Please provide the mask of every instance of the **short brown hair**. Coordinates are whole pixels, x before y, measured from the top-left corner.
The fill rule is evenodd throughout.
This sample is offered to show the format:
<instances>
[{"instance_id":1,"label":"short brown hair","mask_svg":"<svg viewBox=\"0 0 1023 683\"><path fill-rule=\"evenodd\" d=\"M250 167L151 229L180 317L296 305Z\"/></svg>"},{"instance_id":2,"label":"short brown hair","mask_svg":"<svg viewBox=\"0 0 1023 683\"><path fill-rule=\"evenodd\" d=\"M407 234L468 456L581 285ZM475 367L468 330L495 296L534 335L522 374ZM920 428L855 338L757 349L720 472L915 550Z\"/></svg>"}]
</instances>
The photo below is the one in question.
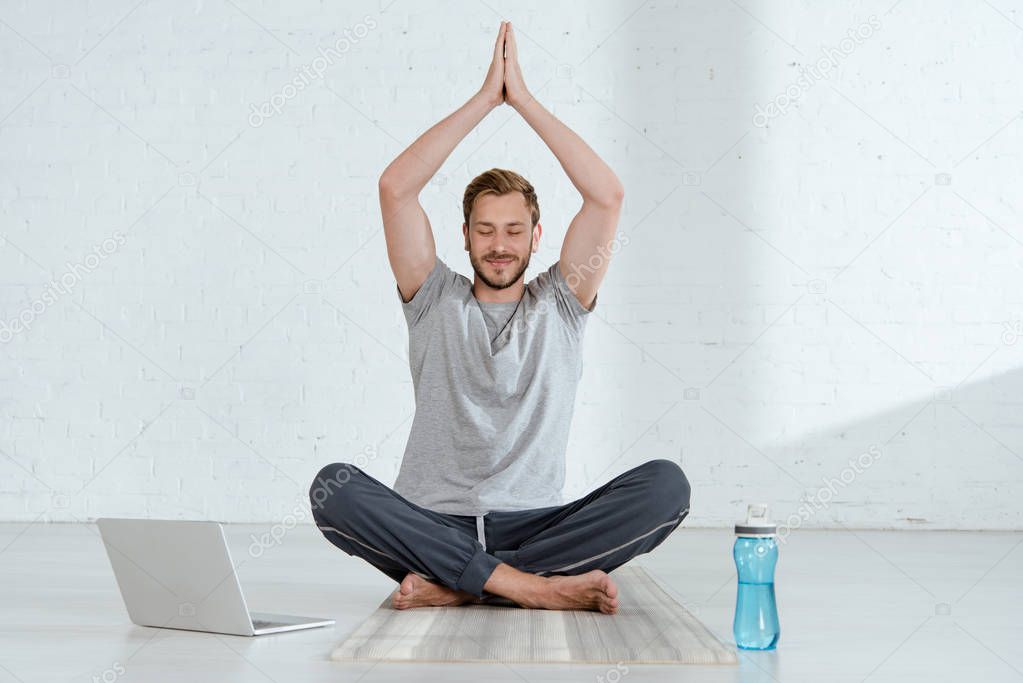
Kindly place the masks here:
<instances>
[{"instance_id":1,"label":"short brown hair","mask_svg":"<svg viewBox=\"0 0 1023 683\"><path fill-rule=\"evenodd\" d=\"M465 223L468 228L470 214L477 197L488 194L504 195L513 192L521 192L524 196L527 205L530 209L532 223L531 228L536 226L540 218L540 214L537 197L533 186L523 177L513 171L497 168L493 168L475 177L466 188L463 199L463 210Z\"/></svg>"}]
</instances>

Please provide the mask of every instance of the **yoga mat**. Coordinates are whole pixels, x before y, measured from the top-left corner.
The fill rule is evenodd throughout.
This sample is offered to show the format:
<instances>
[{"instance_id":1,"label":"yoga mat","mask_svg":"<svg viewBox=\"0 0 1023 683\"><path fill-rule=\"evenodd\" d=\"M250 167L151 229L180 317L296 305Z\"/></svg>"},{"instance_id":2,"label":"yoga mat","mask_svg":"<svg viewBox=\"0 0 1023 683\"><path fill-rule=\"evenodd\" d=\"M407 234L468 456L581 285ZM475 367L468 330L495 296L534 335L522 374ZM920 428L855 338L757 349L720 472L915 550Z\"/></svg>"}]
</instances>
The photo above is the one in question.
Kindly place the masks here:
<instances>
[{"instance_id":1,"label":"yoga mat","mask_svg":"<svg viewBox=\"0 0 1023 683\"><path fill-rule=\"evenodd\" d=\"M390 594L366 620L334 650L330 658L337 661L436 662L520 662L533 663L738 664L734 648L719 641L701 622L673 598L641 567L626 565L610 573L619 588L619 610L613 616L594 611L529 609L503 604L468 604L451 607L424 607L401 610L392 609Z\"/></svg>"}]
</instances>

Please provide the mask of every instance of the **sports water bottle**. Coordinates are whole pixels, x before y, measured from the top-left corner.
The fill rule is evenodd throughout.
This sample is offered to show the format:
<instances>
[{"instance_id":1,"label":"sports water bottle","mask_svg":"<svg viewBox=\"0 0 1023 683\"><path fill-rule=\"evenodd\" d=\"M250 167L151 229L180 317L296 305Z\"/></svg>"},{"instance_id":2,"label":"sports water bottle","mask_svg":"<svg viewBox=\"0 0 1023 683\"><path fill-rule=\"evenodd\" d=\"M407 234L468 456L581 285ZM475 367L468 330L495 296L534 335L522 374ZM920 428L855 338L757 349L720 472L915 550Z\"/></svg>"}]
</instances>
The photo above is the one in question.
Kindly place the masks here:
<instances>
[{"instance_id":1,"label":"sports water bottle","mask_svg":"<svg viewBox=\"0 0 1023 683\"><path fill-rule=\"evenodd\" d=\"M776 525L768 521L766 504L749 505L746 522L735 524L736 540L732 551L737 571L738 585L733 631L738 648L757 650L771 650L775 648L780 632L774 588L774 571L777 559Z\"/></svg>"}]
</instances>

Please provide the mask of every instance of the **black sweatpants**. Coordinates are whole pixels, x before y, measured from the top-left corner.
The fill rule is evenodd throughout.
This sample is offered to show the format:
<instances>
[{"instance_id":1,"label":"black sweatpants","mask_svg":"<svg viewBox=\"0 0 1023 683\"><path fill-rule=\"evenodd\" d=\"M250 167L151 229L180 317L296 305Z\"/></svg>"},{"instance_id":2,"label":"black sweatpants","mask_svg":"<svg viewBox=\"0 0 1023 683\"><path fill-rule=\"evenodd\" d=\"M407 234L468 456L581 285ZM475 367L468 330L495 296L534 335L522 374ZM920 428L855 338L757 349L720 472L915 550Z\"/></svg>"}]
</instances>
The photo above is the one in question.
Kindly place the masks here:
<instances>
[{"instance_id":1,"label":"black sweatpants","mask_svg":"<svg viewBox=\"0 0 1023 683\"><path fill-rule=\"evenodd\" d=\"M621 474L580 499L562 505L515 511L492 511L478 517L441 513L416 505L351 463L333 463L321 469L309 490L313 519L326 538L348 554L361 557L399 583L410 572L448 587L484 597L483 587L496 566L503 562L522 571L540 575L577 575L597 568L609 572L660 544L689 515L691 486L679 465L667 459L654 459Z\"/></svg>"}]
</instances>

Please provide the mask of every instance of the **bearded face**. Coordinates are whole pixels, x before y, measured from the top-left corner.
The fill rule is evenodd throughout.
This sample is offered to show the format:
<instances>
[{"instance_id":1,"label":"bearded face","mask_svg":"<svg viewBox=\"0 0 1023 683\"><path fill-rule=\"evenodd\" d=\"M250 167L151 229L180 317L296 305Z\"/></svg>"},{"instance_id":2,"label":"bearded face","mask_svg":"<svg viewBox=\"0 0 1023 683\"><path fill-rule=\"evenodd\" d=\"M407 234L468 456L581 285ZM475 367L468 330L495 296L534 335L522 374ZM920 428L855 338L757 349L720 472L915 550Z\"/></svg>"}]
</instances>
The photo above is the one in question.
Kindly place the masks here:
<instances>
[{"instance_id":1,"label":"bearded face","mask_svg":"<svg viewBox=\"0 0 1023 683\"><path fill-rule=\"evenodd\" d=\"M470 216L471 225L464 230L467 249L473 269L479 279L492 289L504 289L514 284L522 277L528 266L534 249L534 232L529 209L521 192L513 192L502 196L490 194L479 197L476 201Z\"/></svg>"}]
</instances>

